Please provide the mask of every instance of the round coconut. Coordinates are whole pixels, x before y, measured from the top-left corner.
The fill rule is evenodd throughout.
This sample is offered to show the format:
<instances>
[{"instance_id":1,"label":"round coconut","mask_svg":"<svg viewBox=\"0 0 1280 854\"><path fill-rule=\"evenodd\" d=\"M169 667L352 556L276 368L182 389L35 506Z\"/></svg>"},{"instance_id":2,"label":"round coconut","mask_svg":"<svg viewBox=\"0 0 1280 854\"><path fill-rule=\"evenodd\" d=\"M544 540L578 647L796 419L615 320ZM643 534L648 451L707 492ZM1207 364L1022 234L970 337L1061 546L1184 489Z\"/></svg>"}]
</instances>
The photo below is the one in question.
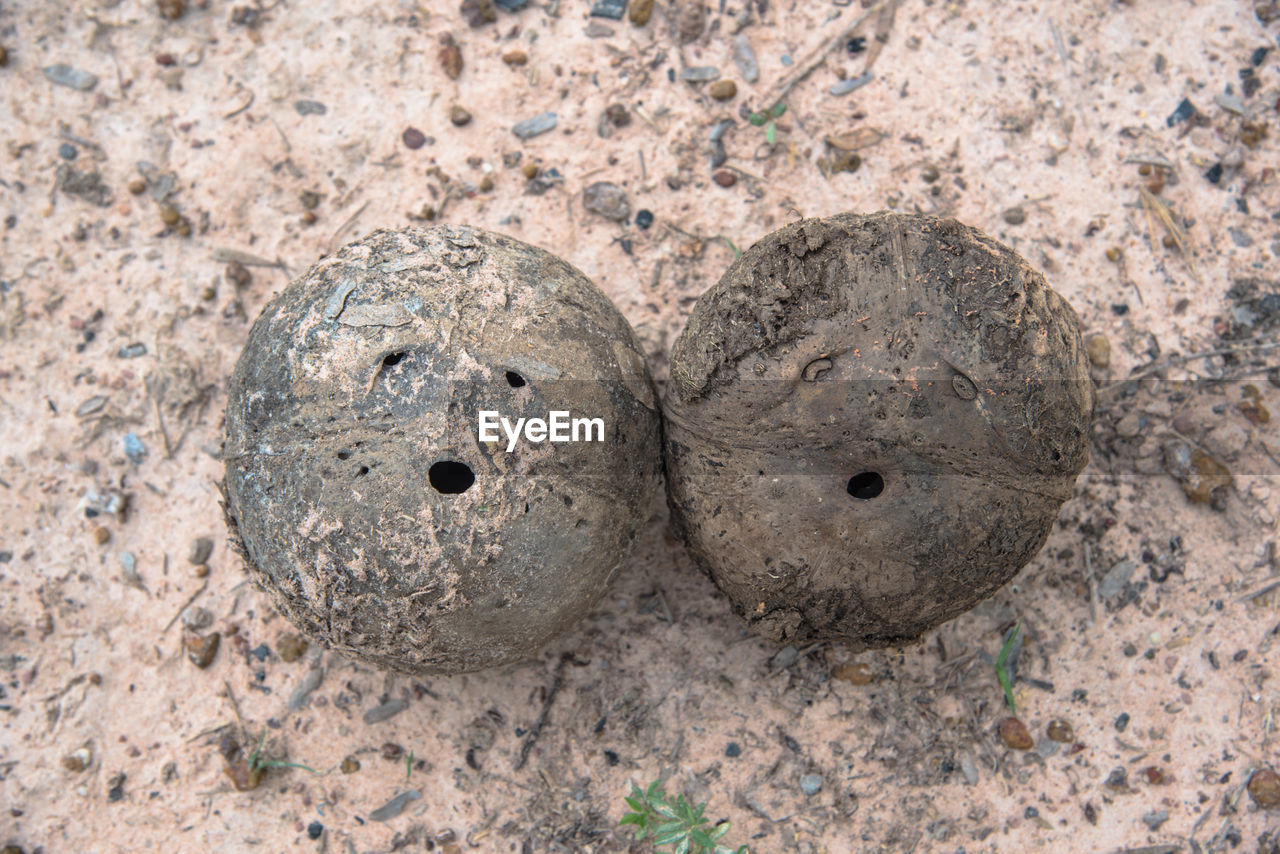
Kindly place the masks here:
<instances>
[{"instance_id":1,"label":"round coconut","mask_svg":"<svg viewBox=\"0 0 1280 854\"><path fill-rule=\"evenodd\" d=\"M293 624L315 640L381 666L414 673L466 671L526 659L588 612L623 564L638 528L649 515L660 468L660 413L641 347L628 323L602 291L561 259L517 240L471 228L379 230L322 260L275 297L257 318L231 380L226 418L225 501L228 522L255 577ZM500 420L549 423L511 441Z\"/></svg>"},{"instance_id":2,"label":"round coconut","mask_svg":"<svg viewBox=\"0 0 1280 854\"><path fill-rule=\"evenodd\" d=\"M694 556L755 629L774 640L839 639L856 648L903 644L974 606L1014 576L1040 549L1087 458L1094 399L1075 311L1017 253L953 219L883 213L804 220L774 232L746 251L699 301L673 349L665 405L668 496L674 522Z\"/></svg>"}]
</instances>

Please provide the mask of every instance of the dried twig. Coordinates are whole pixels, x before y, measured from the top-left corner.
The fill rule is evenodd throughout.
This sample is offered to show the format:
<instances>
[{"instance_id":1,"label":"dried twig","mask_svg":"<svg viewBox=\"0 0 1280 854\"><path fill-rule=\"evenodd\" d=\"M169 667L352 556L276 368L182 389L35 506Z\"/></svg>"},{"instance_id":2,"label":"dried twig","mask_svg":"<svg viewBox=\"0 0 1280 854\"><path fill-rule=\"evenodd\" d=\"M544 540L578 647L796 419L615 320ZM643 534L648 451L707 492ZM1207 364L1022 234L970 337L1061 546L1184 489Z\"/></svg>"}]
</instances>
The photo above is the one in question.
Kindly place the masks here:
<instances>
[{"instance_id":1,"label":"dried twig","mask_svg":"<svg viewBox=\"0 0 1280 854\"><path fill-rule=\"evenodd\" d=\"M848 39L871 15L880 13L885 5L882 1L858 17L829 42L821 47L804 63L800 67L797 73L783 83L776 92L763 102L764 108L768 109L781 102L794 87L804 80L825 61L828 55L836 49L846 43Z\"/></svg>"},{"instance_id":2,"label":"dried twig","mask_svg":"<svg viewBox=\"0 0 1280 854\"><path fill-rule=\"evenodd\" d=\"M162 631L162 635L166 633L177 621L181 615L194 601L199 596L207 589L208 583L207 578L201 585L180 607Z\"/></svg>"},{"instance_id":3,"label":"dried twig","mask_svg":"<svg viewBox=\"0 0 1280 854\"><path fill-rule=\"evenodd\" d=\"M538 718L521 747L519 757L514 767L516 771L522 769L526 763L529 755L539 737L548 716L549 711L559 689L562 680L563 670L571 655L563 654L556 667L550 687Z\"/></svg>"},{"instance_id":4,"label":"dried twig","mask_svg":"<svg viewBox=\"0 0 1280 854\"><path fill-rule=\"evenodd\" d=\"M1246 352L1260 352L1280 348L1280 341L1243 342L1239 345L1207 351L1202 351L1182 356L1172 356L1150 365L1124 378L1100 387L1097 393L1104 394L1130 382L1138 380L1171 366L1190 362L1209 357Z\"/></svg>"}]
</instances>

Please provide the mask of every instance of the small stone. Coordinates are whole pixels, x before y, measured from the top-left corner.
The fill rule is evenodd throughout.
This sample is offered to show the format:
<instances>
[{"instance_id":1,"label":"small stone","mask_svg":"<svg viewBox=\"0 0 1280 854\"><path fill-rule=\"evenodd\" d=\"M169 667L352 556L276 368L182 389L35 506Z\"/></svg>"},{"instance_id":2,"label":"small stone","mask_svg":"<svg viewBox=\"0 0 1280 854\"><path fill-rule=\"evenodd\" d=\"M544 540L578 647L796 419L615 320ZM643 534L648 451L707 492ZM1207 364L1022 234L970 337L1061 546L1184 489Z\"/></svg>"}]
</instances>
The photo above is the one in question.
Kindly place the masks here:
<instances>
[{"instance_id":1,"label":"small stone","mask_svg":"<svg viewBox=\"0 0 1280 854\"><path fill-rule=\"evenodd\" d=\"M130 432L125 435L122 440L122 448L127 458L135 465L139 465L147 455L145 448L136 433Z\"/></svg>"},{"instance_id":2,"label":"small stone","mask_svg":"<svg viewBox=\"0 0 1280 854\"><path fill-rule=\"evenodd\" d=\"M749 83L756 83L759 78L759 67L757 58L749 41L745 35L737 35L734 39L734 48L733 59L743 79Z\"/></svg>"},{"instance_id":3,"label":"small stone","mask_svg":"<svg viewBox=\"0 0 1280 854\"><path fill-rule=\"evenodd\" d=\"M833 96L842 96L850 93L870 83L874 78L873 72L867 71L862 74L854 77L839 81L830 87L829 94Z\"/></svg>"},{"instance_id":4,"label":"small stone","mask_svg":"<svg viewBox=\"0 0 1280 854\"><path fill-rule=\"evenodd\" d=\"M66 160L74 160L78 155L78 151L74 146L69 143L62 143L58 149L59 156Z\"/></svg>"},{"instance_id":5,"label":"small stone","mask_svg":"<svg viewBox=\"0 0 1280 854\"><path fill-rule=\"evenodd\" d=\"M722 79L713 83L709 88L709 93L714 100L724 101L729 100L736 96L737 92L737 84L732 80L726 79Z\"/></svg>"},{"instance_id":6,"label":"small stone","mask_svg":"<svg viewBox=\"0 0 1280 854\"><path fill-rule=\"evenodd\" d=\"M619 221L625 220L630 214L630 206L624 190L614 183L602 181L593 183L584 189L583 196L584 208L612 220Z\"/></svg>"},{"instance_id":7,"label":"small stone","mask_svg":"<svg viewBox=\"0 0 1280 854\"><path fill-rule=\"evenodd\" d=\"M618 103L614 103L607 106L605 110L605 116L614 126L619 128L628 126L631 122L631 116L630 112L624 104Z\"/></svg>"},{"instance_id":8,"label":"small stone","mask_svg":"<svg viewBox=\"0 0 1280 854\"><path fill-rule=\"evenodd\" d=\"M721 76L719 69L713 66L695 66L684 69L681 73L680 78L686 82L708 82L716 80Z\"/></svg>"},{"instance_id":9,"label":"small stone","mask_svg":"<svg viewBox=\"0 0 1280 854\"><path fill-rule=\"evenodd\" d=\"M98 77L90 72L76 69L64 64L56 64L42 69L45 77L53 83L82 91L88 91L94 88L98 81Z\"/></svg>"},{"instance_id":10,"label":"small stone","mask_svg":"<svg viewBox=\"0 0 1280 854\"><path fill-rule=\"evenodd\" d=\"M203 636L192 633L186 634L185 643L188 659L198 668L205 669L213 662L220 644L220 634L216 631Z\"/></svg>"},{"instance_id":11,"label":"small stone","mask_svg":"<svg viewBox=\"0 0 1280 854\"><path fill-rule=\"evenodd\" d=\"M1072 726L1066 721L1060 718L1056 718L1051 720L1047 727L1047 734L1048 738L1055 742L1064 743L1069 743L1074 741L1075 736Z\"/></svg>"},{"instance_id":12,"label":"small stone","mask_svg":"<svg viewBox=\"0 0 1280 854\"><path fill-rule=\"evenodd\" d=\"M833 678L838 679L852 685L859 686L868 685L875 681L875 674L873 668L865 662L855 662L837 667L832 674Z\"/></svg>"},{"instance_id":13,"label":"small stone","mask_svg":"<svg viewBox=\"0 0 1280 854\"><path fill-rule=\"evenodd\" d=\"M1099 333L1089 336L1085 343L1088 357L1091 363L1097 368L1105 369L1111 365L1111 349L1109 341L1105 336Z\"/></svg>"},{"instance_id":14,"label":"small stone","mask_svg":"<svg viewBox=\"0 0 1280 854\"><path fill-rule=\"evenodd\" d=\"M862 159L860 155L854 152L844 151L837 151L834 156L831 162L831 169L833 173L848 172L850 173L855 172L859 169L862 163Z\"/></svg>"},{"instance_id":15,"label":"small stone","mask_svg":"<svg viewBox=\"0 0 1280 854\"><path fill-rule=\"evenodd\" d=\"M8 61L9 57L7 49L0 45L0 68L8 67Z\"/></svg>"},{"instance_id":16,"label":"small stone","mask_svg":"<svg viewBox=\"0 0 1280 854\"><path fill-rule=\"evenodd\" d=\"M426 144L427 140L426 136L419 130L413 127L408 127L402 133L402 141L405 146L411 150L416 150L421 148Z\"/></svg>"},{"instance_id":17,"label":"small stone","mask_svg":"<svg viewBox=\"0 0 1280 854\"><path fill-rule=\"evenodd\" d=\"M360 770L361 765L358 759L351 755L347 755L343 760L341 764L341 771L345 774L351 774Z\"/></svg>"},{"instance_id":18,"label":"small stone","mask_svg":"<svg viewBox=\"0 0 1280 854\"><path fill-rule=\"evenodd\" d=\"M486 24L496 21L497 15L492 0L463 0L459 11L471 28L478 28Z\"/></svg>"},{"instance_id":19,"label":"small stone","mask_svg":"<svg viewBox=\"0 0 1280 854\"><path fill-rule=\"evenodd\" d=\"M1019 225L1025 222L1026 216L1024 210L1020 207L1015 206L1004 211L1003 216L1004 221L1011 225Z\"/></svg>"},{"instance_id":20,"label":"small stone","mask_svg":"<svg viewBox=\"0 0 1280 854\"><path fill-rule=\"evenodd\" d=\"M460 48L450 33L442 33L439 38L440 47L437 54L437 58L448 79L457 80L463 68L463 60Z\"/></svg>"},{"instance_id":21,"label":"small stone","mask_svg":"<svg viewBox=\"0 0 1280 854\"><path fill-rule=\"evenodd\" d=\"M1153 832L1157 831L1169 818L1169 813L1166 809L1153 812L1142 815L1142 820L1149 828Z\"/></svg>"},{"instance_id":22,"label":"small stone","mask_svg":"<svg viewBox=\"0 0 1280 854\"><path fill-rule=\"evenodd\" d=\"M372 811L367 815L370 820L379 822L388 821L400 815L408 803L421 797L421 793L416 790L409 790L396 796L382 806Z\"/></svg>"},{"instance_id":23,"label":"small stone","mask_svg":"<svg viewBox=\"0 0 1280 854\"><path fill-rule=\"evenodd\" d=\"M93 537L97 545L104 545L110 540L111 534L109 530L104 526L97 526L93 531Z\"/></svg>"},{"instance_id":24,"label":"small stone","mask_svg":"<svg viewBox=\"0 0 1280 854\"><path fill-rule=\"evenodd\" d=\"M208 566L204 564L194 567L193 574L198 578L205 578L209 575L210 571Z\"/></svg>"},{"instance_id":25,"label":"small stone","mask_svg":"<svg viewBox=\"0 0 1280 854\"><path fill-rule=\"evenodd\" d=\"M62 758L62 764L63 768L72 773L78 773L86 769L91 763L92 758L91 753L87 747L82 747Z\"/></svg>"},{"instance_id":26,"label":"small stone","mask_svg":"<svg viewBox=\"0 0 1280 854\"><path fill-rule=\"evenodd\" d=\"M317 216L312 210L306 210L300 218L301 222L306 225L314 225L318 218Z\"/></svg>"},{"instance_id":27,"label":"small stone","mask_svg":"<svg viewBox=\"0 0 1280 854\"><path fill-rule=\"evenodd\" d=\"M595 17L606 18L611 20L620 21L625 13L627 5L627 0L598 0L591 8L590 16Z\"/></svg>"},{"instance_id":28,"label":"small stone","mask_svg":"<svg viewBox=\"0 0 1280 854\"><path fill-rule=\"evenodd\" d=\"M213 541L208 538L202 537L194 540L191 544L187 558L188 562L193 565L206 564L212 553L213 547Z\"/></svg>"},{"instance_id":29,"label":"small stone","mask_svg":"<svg viewBox=\"0 0 1280 854\"><path fill-rule=\"evenodd\" d=\"M385 721L397 715L407 709L409 705L408 699L399 698L385 702L368 710L362 716L365 724L371 724Z\"/></svg>"},{"instance_id":30,"label":"small stone","mask_svg":"<svg viewBox=\"0 0 1280 854\"><path fill-rule=\"evenodd\" d=\"M545 112L520 122L513 126L512 131L518 138L527 140L552 130L557 126L557 114L553 112Z\"/></svg>"},{"instance_id":31,"label":"small stone","mask_svg":"<svg viewBox=\"0 0 1280 854\"><path fill-rule=\"evenodd\" d=\"M1029 750L1034 746L1034 742L1024 723L1016 717L1006 717L1000 721L998 728L999 738L1006 747L1015 750Z\"/></svg>"},{"instance_id":32,"label":"small stone","mask_svg":"<svg viewBox=\"0 0 1280 854\"><path fill-rule=\"evenodd\" d=\"M176 20L181 17L184 12L186 7L185 0L157 0L157 9L160 15L165 18L171 20Z\"/></svg>"},{"instance_id":33,"label":"small stone","mask_svg":"<svg viewBox=\"0 0 1280 854\"><path fill-rule=\"evenodd\" d=\"M131 195L138 196L145 192L147 184L143 180L139 179L133 179L127 186L128 191Z\"/></svg>"},{"instance_id":34,"label":"small stone","mask_svg":"<svg viewBox=\"0 0 1280 854\"><path fill-rule=\"evenodd\" d=\"M1150 785L1164 785L1171 781L1162 768L1158 766L1148 766L1142 770L1142 774L1146 781Z\"/></svg>"},{"instance_id":35,"label":"small stone","mask_svg":"<svg viewBox=\"0 0 1280 854\"><path fill-rule=\"evenodd\" d=\"M960 762L960 769L966 780L969 785L976 785L979 781L979 772L977 767L972 758L968 756L963 756Z\"/></svg>"},{"instance_id":36,"label":"small stone","mask_svg":"<svg viewBox=\"0 0 1280 854\"><path fill-rule=\"evenodd\" d=\"M1118 561L1104 576L1097 589L1098 596L1103 599L1110 599L1120 594L1131 579L1136 567L1135 561Z\"/></svg>"},{"instance_id":37,"label":"small stone","mask_svg":"<svg viewBox=\"0 0 1280 854\"><path fill-rule=\"evenodd\" d=\"M629 21L635 26L644 26L650 20L655 3L655 0L634 0L630 6L628 14Z\"/></svg>"},{"instance_id":38,"label":"small stone","mask_svg":"<svg viewBox=\"0 0 1280 854\"><path fill-rule=\"evenodd\" d=\"M302 99L295 102L295 109L299 115L305 116L312 115L325 115L327 112L327 106L323 103L318 101Z\"/></svg>"},{"instance_id":39,"label":"small stone","mask_svg":"<svg viewBox=\"0 0 1280 854\"><path fill-rule=\"evenodd\" d=\"M502 54L502 61L509 66L516 67L527 65L528 60L528 55L524 50L515 49Z\"/></svg>"},{"instance_id":40,"label":"small stone","mask_svg":"<svg viewBox=\"0 0 1280 854\"><path fill-rule=\"evenodd\" d=\"M596 39L607 38L613 36L615 32L613 28L595 20L591 20L585 30L585 35L589 38Z\"/></svg>"},{"instance_id":41,"label":"small stone","mask_svg":"<svg viewBox=\"0 0 1280 854\"><path fill-rule=\"evenodd\" d=\"M485 175L481 180L479 184L479 188L481 192L489 192L493 190L495 185L493 178L489 175Z\"/></svg>"},{"instance_id":42,"label":"small stone","mask_svg":"<svg viewBox=\"0 0 1280 854\"><path fill-rule=\"evenodd\" d=\"M1263 809L1275 809L1280 808L1280 777L1272 769L1259 769L1251 775L1247 787L1250 795L1256 804Z\"/></svg>"},{"instance_id":43,"label":"small stone","mask_svg":"<svg viewBox=\"0 0 1280 854\"><path fill-rule=\"evenodd\" d=\"M734 186L737 180L735 175L732 171L722 169L714 173L713 178L714 182L721 187L728 188Z\"/></svg>"},{"instance_id":44,"label":"small stone","mask_svg":"<svg viewBox=\"0 0 1280 854\"><path fill-rule=\"evenodd\" d=\"M323 833L324 827L322 823L318 821L313 821L308 824L306 832L310 840L318 840Z\"/></svg>"},{"instance_id":45,"label":"small stone","mask_svg":"<svg viewBox=\"0 0 1280 854\"><path fill-rule=\"evenodd\" d=\"M403 753L403 748L398 744L391 742L386 742L381 746L380 751L381 756L386 760L392 761L398 759Z\"/></svg>"},{"instance_id":46,"label":"small stone","mask_svg":"<svg viewBox=\"0 0 1280 854\"><path fill-rule=\"evenodd\" d=\"M277 651L283 662L291 663L302 657L308 648L308 641L297 634L290 633L283 636L277 641Z\"/></svg>"},{"instance_id":47,"label":"small stone","mask_svg":"<svg viewBox=\"0 0 1280 854\"><path fill-rule=\"evenodd\" d=\"M815 774L806 774L801 777L800 782L800 788L805 795L810 796L817 794L821 789L823 781L820 775Z\"/></svg>"},{"instance_id":48,"label":"small stone","mask_svg":"<svg viewBox=\"0 0 1280 854\"><path fill-rule=\"evenodd\" d=\"M646 230L651 227L654 220L654 216L652 212L646 209L642 209L637 212L635 221L637 226L642 230Z\"/></svg>"},{"instance_id":49,"label":"small stone","mask_svg":"<svg viewBox=\"0 0 1280 854\"><path fill-rule=\"evenodd\" d=\"M165 204L161 204L158 209L160 219L163 224L167 226L173 226L179 223L181 219L181 215L171 205Z\"/></svg>"},{"instance_id":50,"label":"small stone","mask_svg":"<svg viewBox=\"0 0 1280 854\"><path fill-rule=\"evenodd\" d=\"M537 177L540 171L539 165L531 162L525 164L521 169L523 175L526 179L531 180Z\"/></svg>"},{"instance_id":51,"label":"small stone","mask_svg":"<svg viewBox=\"0 0 1280 854\"><path fill-rule=\"evenodd\" d=\"M1114 725L1117 732L1123 733L1127 728L1130 721L1130 715L1126 712L1120 714L1115 720Z\"/></svg>"},{"instance_id":52,"label":"small stone","mask_svg":"<svg viewBox=\"0 0 1280 854\"><path fill-rule=\"evenodd\" d=\"M459 127L465 126L472 120L472 116L466 109L459 105L452 105L450 112L450 120L453 125Z\"/></svg>"},{"instance_id":53,"label":"small stone","mask_svg":"<svg viewBox=\"0 0 1280 854\"><path fill-rule=\"evenodd\" d=\"M731 758L736 758L741 755L742 751L741 746L736 742L731 741L727 745L724 752L726 757Z\"/></svg>"}]
</instances>

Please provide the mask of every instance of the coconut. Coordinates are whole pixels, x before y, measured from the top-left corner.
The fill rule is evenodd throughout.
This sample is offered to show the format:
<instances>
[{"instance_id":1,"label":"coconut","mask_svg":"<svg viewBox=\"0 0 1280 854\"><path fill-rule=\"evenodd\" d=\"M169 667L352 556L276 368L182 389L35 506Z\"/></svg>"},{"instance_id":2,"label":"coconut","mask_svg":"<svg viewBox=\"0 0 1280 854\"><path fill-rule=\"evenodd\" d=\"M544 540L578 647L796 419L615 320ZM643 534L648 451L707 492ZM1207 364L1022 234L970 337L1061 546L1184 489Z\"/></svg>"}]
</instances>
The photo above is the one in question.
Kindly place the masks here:
<instances>
[{"instance_id":1,"label":"coconut","mask_svg":"<svg viewBox=\"0 0 1280 854\"><path fill-rule=\"evenodd\" d=\"M309 638L380 666L413 673L469 671L528 658L588 612L623 565L639 526L648 518L660 468L660 412L643 353L631 327L606 296L581 273L545 250L476 228L450 227L377 231L317 263L272 300L255 322L231 379L226 417L224 494L228 523L254 578L291 622ZM528 429L513 440L493 423L554 422L554 413L589 423L567 442Z\"/></svg>"},{"instance_id":2,"label":"coconut","mask_svg":"<svg viewBox=\"0 0 1280 854\"><path fill-rule=\"evenodd\" d=\"M1014 576L1040 549L1087 459L1094 398L1075 312L1024 259L971 227L931 216L878 213L803 220L772 233L745 252L699 301L672 352L664 447L672 521L697 561L756 630L778 641L841 640L855 648L903 644L974 606Z\"/></svg>"}]
</instances>

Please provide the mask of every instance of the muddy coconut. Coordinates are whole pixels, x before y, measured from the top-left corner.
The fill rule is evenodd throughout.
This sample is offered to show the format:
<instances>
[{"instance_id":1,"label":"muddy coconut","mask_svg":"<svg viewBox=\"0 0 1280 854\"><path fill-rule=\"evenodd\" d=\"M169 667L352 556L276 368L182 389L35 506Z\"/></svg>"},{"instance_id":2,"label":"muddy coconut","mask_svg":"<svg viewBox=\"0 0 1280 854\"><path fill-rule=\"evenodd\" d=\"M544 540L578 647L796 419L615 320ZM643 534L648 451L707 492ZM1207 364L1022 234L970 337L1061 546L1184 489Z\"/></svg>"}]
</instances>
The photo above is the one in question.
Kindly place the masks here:
<instances>
[{"instance_id":1,"label":"muddy coconut","mask_svg":"<svg viewBox=\"0 0 1280 854\"><path fill-rule=\"evenodd\" d=\"M589 610L623 563L638 528L647 518L660 470L660 416L641 347L627 322L603 293L578 271L549 253L511 238L463 227L377 231L316 264L269 303L255 323L231 380L226 420L225 504L230 527L257 581L294 625L315 640L381 666L414 673L469 671L530 657Z\"/></svg>"},{"instance_id":2,"label":"muddy coconut","mask_svg":"<svg viewBox=\"0 0 1280 854\"><path fill-rule=\"evenodd\" d=\"M751 247L699 301L673 349L666 405L665 455L672 520L697 560L757 631L775 640L834 639L859 648L902 644L979 603L1015 575L1040 549L1087 458L1094 399L1075 311L1015 252L952 219L882 213L805 220L778 230Z\"/></svg>"}]
</instances>

